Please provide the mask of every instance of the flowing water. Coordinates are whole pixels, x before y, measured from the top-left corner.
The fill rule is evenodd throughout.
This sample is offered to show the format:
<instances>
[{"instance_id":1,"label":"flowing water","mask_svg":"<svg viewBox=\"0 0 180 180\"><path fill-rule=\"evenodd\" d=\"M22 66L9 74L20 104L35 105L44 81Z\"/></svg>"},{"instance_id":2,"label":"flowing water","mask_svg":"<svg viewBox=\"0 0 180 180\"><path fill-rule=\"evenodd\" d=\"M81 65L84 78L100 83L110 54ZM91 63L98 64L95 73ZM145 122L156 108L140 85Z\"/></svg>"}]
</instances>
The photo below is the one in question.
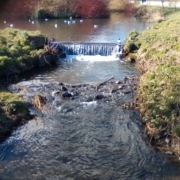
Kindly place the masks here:
<instances>
[{"instance_id":1,"label":"flowing water","mask_svg":"<svg viewBox=\"0 0 180 180\"><path fill-rule=\"evenodd\" d=\"M124 110L119 106L113 104L103 103L88 103L84 106L80 106L67 100L64 104L65 110L54 114L47 110L46 115L40 116L37 120L33 120L14 131L10 137L0 145L0 179L19 180L45 179L60 180L123 180L129 180L170 179L175 180L180 178L180 163L159 152L149 145L149 141L146 137L138 114L130 110ZM42 83L63 82L71 84L82 83L87 83L94 84L104 81L114 75L116 79L121 79L125 76L131 76L138 75L134 65L123 62L112 56L92 56L74 55L68 56L65 60L60 59L56 67L50 69L42 68L26 74L21 78L21 83L36 85ZM77 41L115 43L119 37L123 42L129 31L136 29L140 31L144 30L149 25L144 22L139 21L131 16L127 16L123 14L113 14L110 19L89 19L82 22L78 20L74 23L68 24L61 20L37 21L33 24L27 21L10 19L6 20L14 24L14 27L31 30L39 30L48 35L49 38L53 37L58 41ZM3 17L0 28L5 28L8 24L3 24ZM53 25L57 23L57 28ZM94 25L99 25L95 29Z\"/></svg>"}]
</instances>

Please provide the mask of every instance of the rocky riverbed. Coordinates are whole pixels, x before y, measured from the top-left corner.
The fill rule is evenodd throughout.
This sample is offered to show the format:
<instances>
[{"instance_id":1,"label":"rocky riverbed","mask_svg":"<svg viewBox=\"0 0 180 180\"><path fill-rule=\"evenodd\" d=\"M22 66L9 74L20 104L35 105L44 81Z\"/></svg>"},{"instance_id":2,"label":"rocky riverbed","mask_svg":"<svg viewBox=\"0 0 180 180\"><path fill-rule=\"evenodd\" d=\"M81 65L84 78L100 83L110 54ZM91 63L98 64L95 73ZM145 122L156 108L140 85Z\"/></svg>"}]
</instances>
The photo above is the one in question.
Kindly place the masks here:
<instances>
[{"instance_id":1,"label":"rocky riverbed","mask_svg":"<svg viewBox=\"0 0 180 180\"><path fill-rule=\"evenodd\" d=\"M135 97L137 86L139 79L138 77L125 77L121 80L114 80L112 76L111 78L103 82L98 83L97 85L91 84L76 84L72 85L61 82L62 83L42 83L38 84L30 83L26 83L20 82L22 83L14 84L9 86L9 90L14 93L17 93L23 96L25 100L29 105L31 113L37 116L46 115L48 118L58 112L66 114L70 113L71 115L75 110L68 104L73 104L76 109L86 108L84 107L91 105L95 106L100 103L109 104L107 105L117 107L122 106L122 108L130 108L135 107L134 97Z\"/></svg>"}]
</instances>

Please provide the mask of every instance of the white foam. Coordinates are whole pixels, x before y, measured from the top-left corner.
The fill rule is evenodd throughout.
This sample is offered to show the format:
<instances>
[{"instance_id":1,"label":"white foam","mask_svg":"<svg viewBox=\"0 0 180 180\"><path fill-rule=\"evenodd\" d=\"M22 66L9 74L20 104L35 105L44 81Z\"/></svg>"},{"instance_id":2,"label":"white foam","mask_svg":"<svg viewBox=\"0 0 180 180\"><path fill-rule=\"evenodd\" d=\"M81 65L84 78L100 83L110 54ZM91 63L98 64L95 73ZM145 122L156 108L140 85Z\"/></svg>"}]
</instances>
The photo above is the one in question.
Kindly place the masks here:
<instances>
[{"instance_id":1,"label":"white foam","mask_svg":"<svg viewBox=\"0 0 180 180\"><path fill-rule=\"evenodd\" d=\"M88 102L81 102L82 105L87 106L97 105L97 101L92 101Z\"/></svg>"},{"instance_id":2,"label":"white foam","mask_svg":"<svg viewBox=\"0 0 180 180\"><path fill-rule=\"evenodd\" d=\"M78 55L80 56L76 56L75 59L79 61L84 61L97 62L112 61L119 61L119 58L114 56L102 56L98 55L94 56L86 55Z\"/></svg>"}]
</instances>

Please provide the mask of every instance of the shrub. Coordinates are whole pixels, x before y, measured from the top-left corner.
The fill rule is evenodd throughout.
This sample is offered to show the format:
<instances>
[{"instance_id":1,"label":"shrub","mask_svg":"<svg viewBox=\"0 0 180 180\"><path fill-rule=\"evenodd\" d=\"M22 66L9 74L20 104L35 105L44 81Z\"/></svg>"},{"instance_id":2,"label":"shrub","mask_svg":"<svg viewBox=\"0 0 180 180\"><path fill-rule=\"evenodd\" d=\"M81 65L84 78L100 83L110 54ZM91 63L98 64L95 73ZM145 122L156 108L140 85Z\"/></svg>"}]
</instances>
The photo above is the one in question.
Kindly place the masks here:
<instances>
[{"instance_id":1,"label":"shrub","mask_svg":"<svg viewBox=\"0 0 180 180\"><path fill-rule=\"evenodd\" d=\"M33 41L33 37L35 37L41 33L38 32L24 31L16 29L7 28L4 30L0 31L0 47L1 45L0 54L0 76L5 75L7 75L21 72L28 68L33 66L32 62L33 64L32 58L35 58L37 50L35 49L35 45L34 45L30 42ZM40 40L44 39L42 35L42 37L39 41L39 39L36 40L38 44ZM38 52L42 54L45 50L43 49Z\"/></svg>"},{"instance_id":2,"label":"shrub","mask_svg":"<svg viewBox=\"0 0 180 180\"><path fill-rule=\"evenodd\" d=\"M101 0L90 0L92 1L86 0L76 0L74 7L75 9L75 14L76 14L84 18L90 18L105 17L109 16L109 13L107 7L107 3L106 5L105 1Z\"/></svg>"},{"instance_id":3,"label":"shrub","mask_svg":"<svg viewBox=\"0 0 180 180\"><path fill-rule=\"evenodd\" d=\"M134 3L127 3L124 8L125 11L130 12L134 12L136 8L135 7Z\"/></svg>"}]
</instances>

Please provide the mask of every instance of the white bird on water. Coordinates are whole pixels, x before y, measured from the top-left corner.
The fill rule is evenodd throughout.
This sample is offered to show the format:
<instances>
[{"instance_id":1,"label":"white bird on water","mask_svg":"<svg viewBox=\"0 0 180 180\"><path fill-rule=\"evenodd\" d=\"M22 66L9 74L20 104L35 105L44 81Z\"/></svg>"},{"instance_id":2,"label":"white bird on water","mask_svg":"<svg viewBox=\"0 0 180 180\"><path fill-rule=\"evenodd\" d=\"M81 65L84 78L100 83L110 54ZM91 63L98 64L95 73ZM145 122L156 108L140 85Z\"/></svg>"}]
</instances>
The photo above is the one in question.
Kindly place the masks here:
<instances>
[{"instance_id":1,"label":"white bird on water","mask_svg":"<svg viewBox=\"0 0 180 180\"><path fill-rule=\"evenodd\" d=\"M84 20L80 20L81 24L83 21Z\"/></svg>"},{"instance_id":2,"label":"white bird on water","mask_svg":"<svg viewBox=\"0 0 180 180\"><path fill-rule=\"evenodd\" d=\"M57 24L53 25L55 26L56 29L58 25Z\"/></svg>"},{"instance_id":3,"label":"white bird on water","mask_svg":"<svg viewBox=\"0 0 180 180\"><path fill-rule=\"evenodd\" d=\"M68 22L66 21L68 20L64 20L64 23Z\"/></svg>"},{"instance_id":4,"label":"white bird on water","mask_svg":"<svg viewBox=\"0 0 180 180\"><path fill-rule=\"evenodd\" d=\"M45 18L45 21L48 21L48 18Z\"/></svg>"},{"instance_id":5,"label":"white bird on water","mask_svg":"<svg viewBox=\"0 0 180 180\"><path fill-rule=\"evenodd\" d=\"M94 28L98 28L98 25L94 25Z\"/></svg>"},{"instance_id":6,"label":"white bird on water","mask_svg":"<svg viewBox=\"0 0 180 180\"><path fill-rule=\"evenodd\" d=\"M30 22L33 24L34 24L34 21Z\"/></svg>"}]
</instances>

